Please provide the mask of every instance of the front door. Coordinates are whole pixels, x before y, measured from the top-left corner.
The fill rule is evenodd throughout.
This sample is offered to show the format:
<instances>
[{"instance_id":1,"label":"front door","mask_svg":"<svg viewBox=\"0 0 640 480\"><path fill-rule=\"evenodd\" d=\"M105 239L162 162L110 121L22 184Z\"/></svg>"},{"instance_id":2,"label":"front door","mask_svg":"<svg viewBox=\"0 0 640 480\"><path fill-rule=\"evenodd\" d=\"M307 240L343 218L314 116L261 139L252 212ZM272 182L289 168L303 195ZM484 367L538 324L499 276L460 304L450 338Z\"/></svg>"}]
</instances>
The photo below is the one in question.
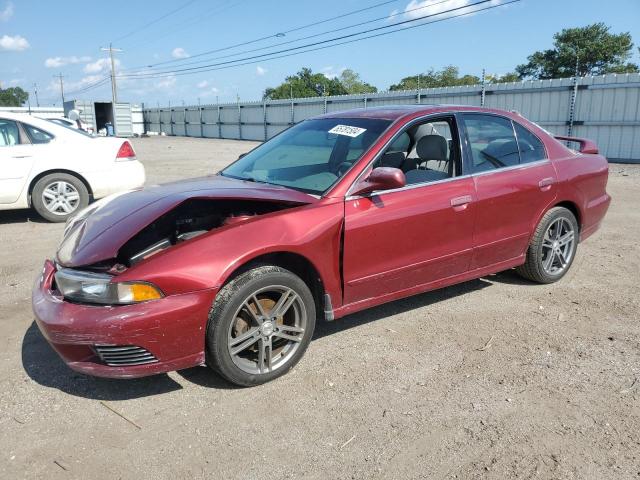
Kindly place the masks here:
<instances>
[{"instance_id":1,"label":"front door","mask_svg":"<svg viewBox=\"0 0 640 480\"><path fill-rule=\"evenodd\" d=\"M445 117L411 126L401 133L374 165L388 166L385 162L394 162L394 166L404 170L407 180L407 186L398 190L377 192L363 197L348 198L345 202L345 228L343 257L345 305L429 284L467 271L471 260L475 205L474 183L471 177L460 177L460 158L459 141L454 117Z\"/></svg>"},{"instance_id":2,"label":"front door","mask_svg":"<svg viewBox=\"0 0 640 480\"><path fill-rule=\"evenodd\" d=\"M25 186L34 162L33 156L32 145L25 140L25 134L20 129L17 122L7 119L0 118L0 204L11 204L16 202Z\"/></svg>"}]
</instances>

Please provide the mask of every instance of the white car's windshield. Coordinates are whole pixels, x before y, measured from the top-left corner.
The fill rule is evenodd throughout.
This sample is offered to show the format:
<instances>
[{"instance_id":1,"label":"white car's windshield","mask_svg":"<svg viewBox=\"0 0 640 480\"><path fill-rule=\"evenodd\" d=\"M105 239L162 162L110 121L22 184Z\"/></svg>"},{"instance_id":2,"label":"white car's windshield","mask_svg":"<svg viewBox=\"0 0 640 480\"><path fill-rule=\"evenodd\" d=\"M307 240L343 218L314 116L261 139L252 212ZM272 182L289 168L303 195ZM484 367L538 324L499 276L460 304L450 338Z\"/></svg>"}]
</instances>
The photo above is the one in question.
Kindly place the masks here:
<instances>
[{"instance_id":1,"label":"white car's windshield","mask_svg":"<svg viewBox=\"0 0 640 480\"><path fill-rule=\"evenodd\" d=\"M321 194L330 188L364 153L387 128L391 122L387 120L360 118L330 118L304 121L263 144L221 172L222 176L285 186L314 194Z\"/></svg>"}]
</instances>

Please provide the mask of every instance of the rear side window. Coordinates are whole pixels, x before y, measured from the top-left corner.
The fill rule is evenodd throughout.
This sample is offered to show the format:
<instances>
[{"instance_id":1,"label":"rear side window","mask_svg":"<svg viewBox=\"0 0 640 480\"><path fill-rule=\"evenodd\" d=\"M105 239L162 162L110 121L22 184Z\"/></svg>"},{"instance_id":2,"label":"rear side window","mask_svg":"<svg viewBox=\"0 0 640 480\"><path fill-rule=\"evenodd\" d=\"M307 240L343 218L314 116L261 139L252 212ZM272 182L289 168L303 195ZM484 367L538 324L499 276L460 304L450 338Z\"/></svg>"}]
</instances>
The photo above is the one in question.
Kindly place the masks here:
<instances>
[{"instance_id":1,"label":"rear side window","mask_svg":"<svg viewBox=\"0 0 640 480\"><path fill-rule=\"evenodd\" d=\"M18 125L15 121L3 119L0 119L0 147L12 146L20 144L20 137Z\"/></svg>"},{"instance_id":2,"label":"rear side window","mask_svg":"<svg viewBox=\"0 0 640 480\"><path fill-rule=\"evenodd\" d=\"M49 143L53 139L52 135L44 131L32 126L28 124L23 124L23 125L33 144L42 144Z\"/></svg>"},{"instance_id":3,"label":"rear side window","mask_svg":"<svg viewBox=\"0 0 640 480\"><path fill-rule=\"evenodd\" d=\"M544 146L540 139L524 127L514 121L515 130L519 147L521 163L528 163L546 159L546 154Z\"/></svg>"},{"instance_id":4,"label":"rear side window","mask_svg":"<svg viewBox=\"0 0 640 480\"><path fill-rule=\"evenodd\" d=\"M513 166L517 166L520 162L519 150L511 120L505 118L491 115L475 114L465 114L463 117L472 154L472 162L471 169L473 173L488 171Z\"/></svg>"}]
</instances>

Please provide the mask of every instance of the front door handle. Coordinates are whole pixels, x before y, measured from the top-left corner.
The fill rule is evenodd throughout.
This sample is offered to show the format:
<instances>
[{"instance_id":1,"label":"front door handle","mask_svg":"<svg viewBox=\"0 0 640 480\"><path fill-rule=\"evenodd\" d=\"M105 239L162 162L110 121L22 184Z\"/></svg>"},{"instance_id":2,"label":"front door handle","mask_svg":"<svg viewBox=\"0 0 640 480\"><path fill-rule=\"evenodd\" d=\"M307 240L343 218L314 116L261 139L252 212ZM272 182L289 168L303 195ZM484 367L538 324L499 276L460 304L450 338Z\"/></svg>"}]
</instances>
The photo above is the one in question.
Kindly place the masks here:
<instances>
[{"instance_id":1,"label":"front door handle","mask_svg":"<svg viewBox=\"0 0 640 480\"><path fill-rule=\"evenodd\" d=\"M13 156L11 157L17 159L22 158L29 158L33 156L31 155L15 155L17 156Z\"/></svg>"},{"instance_id":2,"label":"front door handle","mask_svg":"<svg viewBox=\"0 0 640 480\"><path fill-rule=\"evenodd\" d=\"M549 190L551 186L555 183L555 179L552 177L548 177L539 181L539 186L541 190L545 191Z\"/></svg>"},{"instance_id":3,"label":"front door handle","mask_svg":"<svg viewBox=\"0 0 640 480\"><path fill-rule=\"evenodd\" d=\"M450 203L454 210L459 211L466 209L466 208L470 202L471 203L473 199L471 195L466 195L458 197L457 197L450 199Z\"/></svg>"}]
</instances>

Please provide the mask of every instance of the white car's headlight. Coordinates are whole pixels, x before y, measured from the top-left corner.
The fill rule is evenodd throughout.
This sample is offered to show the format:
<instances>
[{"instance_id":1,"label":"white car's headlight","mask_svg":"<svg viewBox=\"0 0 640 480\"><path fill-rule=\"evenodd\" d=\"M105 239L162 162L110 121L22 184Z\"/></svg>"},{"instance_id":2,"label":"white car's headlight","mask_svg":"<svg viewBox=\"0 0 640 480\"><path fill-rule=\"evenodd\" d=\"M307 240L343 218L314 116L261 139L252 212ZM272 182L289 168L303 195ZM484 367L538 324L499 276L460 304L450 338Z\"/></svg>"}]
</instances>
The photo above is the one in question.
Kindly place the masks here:
<instances>
[{"instance_id":1,"label":"white car's headlight","mask_svg":"<svg viewBox=\"0 0 640 480\"><path fill-rule=\"evenodd\" d=\"M65 299L82 303L106 305L124 305L138 303L163 298L164 295L159 288L147 282L112 282L113 277L111 275L89 272L85 272L68 269L60 269L55 275L56 286Z\"/></svg>"}]
</instances>

